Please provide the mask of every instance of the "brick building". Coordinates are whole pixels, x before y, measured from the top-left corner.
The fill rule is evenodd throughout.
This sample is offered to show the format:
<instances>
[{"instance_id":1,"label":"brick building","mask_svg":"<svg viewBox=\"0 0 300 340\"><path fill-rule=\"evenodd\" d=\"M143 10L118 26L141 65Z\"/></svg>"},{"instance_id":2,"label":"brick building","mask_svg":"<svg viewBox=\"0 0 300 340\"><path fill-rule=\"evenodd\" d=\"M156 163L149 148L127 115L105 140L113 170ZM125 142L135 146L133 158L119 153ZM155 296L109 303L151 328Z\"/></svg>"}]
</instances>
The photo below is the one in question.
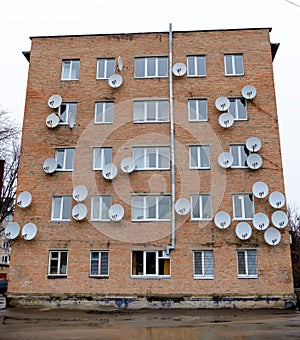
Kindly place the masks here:
<instances>
[{"instance_id":1,"label":"brick building","mask_svg":"<svg viewBox=\"0 0 300 340\"><path fill-rule=\"evenodd\" d=\"M30 222L30 239L14 238L10 266L8 294L10 303L61 305L112 306L133 308L152 307L271 307L286 308L295 304L291 265L289 236L285 221L285 198L272 63L279 45L270 43L270 28L197 31L173 31L170 24L170 32L33 37L31 51L24 54L29 62L29 68L18 184L18 193L30 192L32 200L29 206L16 209L15 220L21 227Z\"/></svg>"}]
</instances>

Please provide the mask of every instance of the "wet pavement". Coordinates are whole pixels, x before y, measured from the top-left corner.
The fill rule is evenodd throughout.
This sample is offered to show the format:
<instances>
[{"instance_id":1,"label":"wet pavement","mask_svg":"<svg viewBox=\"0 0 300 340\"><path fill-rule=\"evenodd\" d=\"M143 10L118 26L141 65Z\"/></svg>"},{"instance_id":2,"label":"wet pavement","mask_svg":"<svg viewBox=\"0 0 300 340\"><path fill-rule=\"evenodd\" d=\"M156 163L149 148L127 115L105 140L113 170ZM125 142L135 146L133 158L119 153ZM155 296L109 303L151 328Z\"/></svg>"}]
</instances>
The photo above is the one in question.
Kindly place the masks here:
<instances>
[{"instance_id":1,"label":"wet pavement","mask_svg":"<svg viewBox=\"0 0 300 340\"><path fill-rule=\"evenodd\" d=\"M0 310L0 340L13 339L48 339L106 339L110 340L131 339L143 340L150 339L186 340L201 339L273 339L300 339L300 312L295 310L234 310L230 309L216 310L148 310L98 311L71 310L36 308L16 308L10 307L4 310Z\"/></svg>"}]
</instances>

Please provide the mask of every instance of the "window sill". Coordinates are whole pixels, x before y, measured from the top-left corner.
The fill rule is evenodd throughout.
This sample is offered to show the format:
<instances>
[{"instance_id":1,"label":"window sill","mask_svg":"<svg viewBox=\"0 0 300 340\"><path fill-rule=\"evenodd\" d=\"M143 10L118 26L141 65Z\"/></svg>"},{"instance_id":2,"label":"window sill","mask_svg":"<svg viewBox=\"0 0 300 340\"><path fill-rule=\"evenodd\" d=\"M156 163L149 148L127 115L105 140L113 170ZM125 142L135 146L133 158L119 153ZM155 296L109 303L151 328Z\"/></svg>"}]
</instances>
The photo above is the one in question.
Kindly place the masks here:
<instances>
[{"instance_id":1,"label":"window sill","mask_svg":"<svg viewBox=\"0 0 300 340\"><path fill-rule=\"evenodd\" d=\"M238 279L257 279L260 277L256 276L238 276Z\"/></svg>"},{"instance_id":2,"label":"window sill","mask_svg":"<svg viewBox=\"0 0 300 340\"><path fill-rule=\"evenodd\" d=\"M171 275L131 275L131 278L136 279L167 279L171 278Z\"/></svg>"},{"instance_id":3,"label":"window sill","mask_svg":"<svg viewBox=\"0 0 300 340\"><path fill-rule=\"evenodd\" d=\"M65 275L47 275L47 278L50 279L62 279L67 278L67 277L66 273Z\"/></svg>"},{"instance_id":4,"label":"window sill","mask_svg":"<svg viewBox=\"0 0 300 340\"><path fill-rule=\"evenodd\" d=\"M209 170L212 168L208 167L191 167L188 169L193 170Z\"/></svg>"},{"instance_id":5,"label":"window sill","mask_svg":"<svg viewBox=\"0 0 300 340\"><path fill-rule=\"evenodd\" d=\"M113 125L113 122L95 122L94 120L94 125Z\"/></svg>"},{"instance_id":6,"label":"window sill","mask_svg":"<svg viewBox=\"0 0 300 340\"><path fill-rule=\"evenodd\" d=\"M150 219L152 220L148 219L149 220L141 219L137 219L133 220L132 218L131 222L169 222L172 220L168 219Z\"/></svg>"},{"instance_id":7,"label":"window sill","mask_svg":"<svg viewBox=\"0 0 300 340\"><path fill-rule=\"evenodd\" d=\"M160 121L156 120L158 121L133 121L134 124L152 124L165 123L169 123L169 119L168 121L164 120L165 121Z\"/></svg>"},{"instance_id":8,"label":"window sill","mask_svg":"<svg viewBox=\"0 0 300 340\"><path fill-rule=\"evenodd\" d=\"M89 275L89 278L94 279L109 279L109 276L105 276L95 275Z\"/></svg>"},{"instance_id":9,"label":"window sill","mask_svg":"<svg viewBox=\"0 0 300 340\"><path fill-rule=\"evenodd\" d=\"M194 279L197 280L214 280L214 277L208 276L194 276Z\"/></svg>"}]
</instances>

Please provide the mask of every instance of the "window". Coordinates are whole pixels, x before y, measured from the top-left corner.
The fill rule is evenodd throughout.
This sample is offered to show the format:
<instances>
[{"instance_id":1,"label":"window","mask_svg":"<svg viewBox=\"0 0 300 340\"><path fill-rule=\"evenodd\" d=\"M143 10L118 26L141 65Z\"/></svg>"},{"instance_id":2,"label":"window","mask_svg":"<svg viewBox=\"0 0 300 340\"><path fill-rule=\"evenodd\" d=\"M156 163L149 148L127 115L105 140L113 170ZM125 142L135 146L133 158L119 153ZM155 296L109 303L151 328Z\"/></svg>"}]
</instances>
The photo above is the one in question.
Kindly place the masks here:
<instances>
[{"instance_id":1,"label":"window","mask_svg":"<svg viewBox=\"0 0 300 340\"><path fill-rule=\"evenodd\" d=\"M143 57L138 58L135 58L135 69L134 74L135 78L144 78L163 77L167 77L168 75L168 57Z\"/></svg>"},{"instance_id":2,"label":"window","mask_svg":"<svg viewBox=\"0 0 300 340\"><path fill-rule=\"evenodd\" d=\"M64 103L64 102L60 105L59 110L59 116L60 120L59 125L68 125L70 122L70 115L73 114L74 119L76 122L76 116L77 104L75 103Z\"/></svg>"},{"instance_id":3,"label":"window","mask_svg":"<svg viewBox=\"0 0 300 340\"><path fill-rule=\"evenodd\" d=\"M134 104L134 123L150 122L168 122L169 120L169 102L166 100L162 100L158 101L154 100L150 100L146 101L135 101Z\"/></svg>"},{"instance_id":4,"label":"window","mask_svg":"<svg viewBox=\"0 0 300 340\"><path fill-rule=\"evenodd\" d=\"M252 219L254 215L254 208L253 195L251 194L234 194L233 197L233 207L234 219Z\"/></svg>"},{"instance_id":5,"label":"window","mask_svg":"<svg viewBox=\"0 0 300 340\"><path fill-rule=\"evenodd\" d=\"M241 278L254 278L258 277L257 256L256 250L237 250L237 257L238 277Z\"/></svg>"},{"instance_id":6,"label":"window","mask_svg":"<svg viewBox=\"0 0 300 340\"><path fill-rule=\"evenodd\" d=\"M111 205L111 197L107 195L94 195L93 197L92 195L91 208L91 220L96 221L110 221L109 213L109 209Z\"/></svg>"},{"instance_id":7,"label":"window","mask_svg":"<svg viewBox=\"0 0 300 340\"><path fill-rule=\"evenodd\" d=\"M208 99L189 99L188 102L188 107L189 121L207 121L208 119L207 100Z\"/></svg>"},{"instance_id":8,"label":"window","mask_svg":"<svg viewBox=\"0 0 300 340\"><path fill-rule=\"evenodd\" d=\"M5 249L9 249L10 247L10 242L8 241L4 241L2 245L2 248Z\"/></svg>"},{"instance_id":9,"label":"window","mask_svg":"<svg viewBox=\"0 0 300 340\"><path fill-rule=\"evenodd\" d=\"M90 276L95 276L108 277L109 273L109 252L107 251L91 251L90 254Z\"/></svg>"},{"instance_id":10,"label":"window","mask_svg":"<svg viewBox=\"0 0 300 340\"><path fill-rule=\"evenodd\" d=\"M132 251L132 270L131 274L135 276L135 275L142 276L170 276L170 259L169 255L167 255L165 251L156 251Z\"/></svg>"},{"instance_id":11,"label":"window","mask_svg":"<svg viewBox=\"0 0 300 340\"><path fill-rule=\"evenodd\" d=\"M79 74L80 60L79 60L73 59L75 60L63 60L62 63L62 71L61 80L78 80L79 78Z\"/></svg>"},{"instance_id":12,"label":"window","mask_svg":"<svg viewBox=\"0 0 300 340\"><path fill-rule=\"evenodd\" d=\"M206 76L206 60L205 56L191 56L187 57L187 71L188 77L202 77Z\"/></svg>"},{"instance_id":13,"label":"window","mask_svg":"<svg viewBox=\"0 0 300 340\"><path fill-rule=\"evenodd\" d=\"M114 103L112 102L97 102L95 105L95 118L94 122L97 124L98 123L113 123L114 113Z\"/></svg>"},{"instance_id":14,"label":"window","mask_svg":"<svg viewBox=\"0 0 300 340\"><path fill-rule=\"evenodd\" d=\"M234 120L247 120L247 119L246 100L243 98L229 98L230 102L230 106L228 110L229 113L233 116Z\"/></svg>"},{"instance_id":15,"label":"window","mask_svg":"<svg viewBox=\"0 0 300 340\"><path fill-rule=\"evenodd\" d=\"M132 221L151 221L160 220L165 221L170 219L170 196L155 195L141 196L136 195L132 197Z\"/></svg>"},{"instance_id":16,"label":"window","mask_svg":"<svg viewBox=\"0 0 300 340\"><path fill-rule=\"evenodd\" d=\"M204 250L202 251L195 251L193 252L194 264L194 278L204 278L213 279L214 277L214 270L213 251L211 250Z\"/></svg>"},{"instance_id":17,"label":"window","mask_svg":"<svg viewBox=\"0 0 300 340\"><path fill-rule=\"evenodd\" d=\"M247 158L250 153L246 146L247 145L230 145L230 152L233 157L233 162L231 167L234 168L246 168L248 167L247 162Z\"/></svg>"},{"instance_id":18,"label":"window","mask_svg":"<svg viewBox=\"0 0 300 340\"><path fill-rule=\"evenodd\" d=\"M67 276L67 269L68 255L68 251L63 250L55 251L53 250L49 252L49 260L48 275L51 276Z\"/></svg>"},{"instance_id":19,"label":"window","mask_svg":"<svg viewBox=\"0 0 300 340\"><path fill-rule=\"evenodd\" d=\"M200 146L190 146L189 149L190 168L193 169L209 169L210 167L210 153L209 146L202 145Z\"/></svg>"},{"instance_id":20,"label":"window","mask_svg":"<svg viewBox=\"0 0 300 340\"><path fill-rule=\"evenodd\" d=\"M8 264L9 260L9 256L7 255L3 255L1 258L1 263L4 264Z\"/></svg>"},{"instance_id":21,"label":"window","mask_svg":"<svg viewBox=\"0 0 300 340\"><path fill-rule=\"evenodd\" d=\"M52 201L52 213L51 220L58 221L70 221L71 217L72 199L72 195L67 195L69 196L53 196Z\"/></svg>"},{"instance_id":22,"label":"window","mask_svg":"<svg viewBox=\"0 0 300 340\"><path fill-rule=\"evenodd\" d=\"M93 170L102 170L104 165L112 163L112 148L104 147L105 148L99 147L97 147L93 149Z\"/></svg>"},{"instance_id":23,"label":"window","mask_svg":"<svg viewBox=\"0 0 300 340\"><path fill-rule=\"evenodd\" d=\"M136 165L136 170L161 170L170 168L170 147L133 147L133 157L135 161Z\"/></svg>"},{"instance_id":24,"label":"window","mask_svg":"<svg viewBox=\"0 0 300 340\"><path fill-rule=\"evenodd\" d=\"M211 195L207 194L199 194L195 195L191 195L192 216L191 217L192 220L210 220L212 217L212 202Z\"/></svg>"},{"instance_id":25,"label":"window","mask_svg":"<svg viewBox=\"0 0 300 340\"><path fill-rule=\"evenodd\" d=\"M56 155L57 167L57 171L72 171L74 168L74 148L60 148L56 149Z\"/></svg>"},{"instance_id":26,"label":"window","mask_svg":"<svg viewBox=\"0 0 300 340\"><path fill-rule=\"evenodd\" d=\"M225 68L225 75L230 75L228 76L237 75L244 75L243 56L242 54L229 54L224 56Z\"/></svg>"},{"instance_id":27,"label":"window","mask_svg":"<svg viewBox=\"0 0 300 340\"><path fill-rule=\"evenodd\" d=\"M113 58L109 58L111 59L97 59L97 74L96 78L99 79L108 79L111 75L115 73L115 59Z\"/></svg>"}]
</instances>

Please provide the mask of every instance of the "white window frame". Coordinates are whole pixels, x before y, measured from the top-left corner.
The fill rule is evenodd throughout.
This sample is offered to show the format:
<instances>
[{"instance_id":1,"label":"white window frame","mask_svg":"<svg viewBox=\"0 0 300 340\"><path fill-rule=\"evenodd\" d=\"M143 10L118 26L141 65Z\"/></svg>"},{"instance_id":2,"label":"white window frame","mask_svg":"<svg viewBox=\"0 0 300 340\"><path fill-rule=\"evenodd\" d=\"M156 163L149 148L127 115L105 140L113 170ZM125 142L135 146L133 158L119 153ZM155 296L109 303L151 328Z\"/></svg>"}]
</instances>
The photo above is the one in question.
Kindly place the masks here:
<instances>
[{"instance_id":1,"label":"white window frame","mask_svg":"<svg viewBox=\"0 0 300 340\"><path fill-rule=\"evenodd\" d=\"M136 167L135 170L169 170L170 168L170 148L169 146L165 146L163 147L133 147L133 159L134 157L136 163ZM164 163L164 162L165 157L168 161L168 167L160 166L160 163ZM150 160L150 157L153 157L153 155L155 159L154 162L154 166L150 166L149 164ZM137 160L141 158L142 158L142 164Z\"/></svg>"},{"instance_id":2,"label":"white window frame","mask_svg":"<svg viewBox=\"0 0 300 340\"><path fill-rule=\"evenodd\" d=\"M115 73L115 58L98 58L97 60L97 64L96 79L108 79L111 75ZM100 74L99 76L100 68L100 63L103 63L103 74ZM112 65L111 65L113 62L113 68Z\"/></svg>"},{"instance_id":3,"label":"white window frame","mask_svg":"<svg viewBox=\"0 0 300 340\"><path fill-rule=\"evenodd\" d=\"M70 195L55 195L53 196L52 197L52 204L51 221L63 221L61 222L69 221L71 220L72 202L72 196ZM57 199L61 199L60 203L59 212L59 216L57 217L54 216L54 213L56 205L56 200L59 200ZM67 218L63 218L63 215L68 212L69 217ZM68 204L69 202L70 210L71 211L63 211L68 208ZM66 205L67 203L67 207Z\"/></svg>"},{"instance_id":4,"label":"white window frame","mask_svg":"<svg viewBox=\"0 0 300 340\"><path fill-rule=\"evenodd\" d=\"M103 166L112 162L112 148L110 147L94 147L93 150L93 170L103 170ZM97 154L97 153L101 152L100 159L100 166L96 166ZM110 161L105 161L106 157L110 159Z\"/></svg>"},{"instance_id":5,"label":"white window frame","mask_svg":"<svg viewBox=\"0 0 300 340\"><path fill-rule=\"evenodd\" d=\"M214 279L214 257L213 250L194 250L193 253L193 263L194 275L194 279ZM201 253L201 262L200 267L201 265L201 273L196 273L197 264L196 261L196 253ZM210 267L212 265L212 271Z\"/></svg>"},{"instance_id":6,"label":"white window frame","mask_svg":"<svg viewBox=\"0 0 300 340\"><path fill-rule=\"evenodd\" d=\"M109 195L92 195L91 198L91 221L111 221L107 213L107 218L104 217L104 209L108 208L107 209L107 211L108 211L111 205L111 196ZM99 197L98 211L99 209L99 216L96 217L95 215L95 211L94 210L96 205L95 201L96 197L98 199ZM110 206L106 207L104 202L104 198L108 198L109 200L109 205Z\"/></svg>"},{"instance_id":7,"label":"white window frame","mask_svg":"<svg viewBox=\"0 0 300 340\"><path fill-rule=\"evenodd\" d=\"M168 195L132 195L132 221L142 222L145 221L170 221L170 196ZM168 206L169 204L168 217L166 218L160 217L160 202L162 198L168 198ZM155 216L153 217L148 217L148 215L147 211L152 208L155 207ZM134 209L138 209L142 210L140 215L136 217L135 216ZM152 200L156 200L155 201L153 205L151 202L148 202ZM149 206L149 203L152 205Z\"/></svg>"},{"instance_id":8,"label":"white window frame","mask_svg":"<svg viewBox=\"0 0 300 340\"><path fill-rule=\"evenodd\" d=\"M1 259L1 263L4 264L8 264L9 262L9 255L2 255Z\"/></svg>"},{"instance_id":9,"label":"white window frame","mask_svg":"<svg viewBox=\"0 0 300 340\"><path fill-rule=\"evenodd\" d=\"M78 80L79 78L80 60L78 59L67 59L62 61L62 67L61 80L67 81ZM65 75L65 69L67 65L68 64L70 65L68 75Z\"/></svg>"},{"instance_id":10,"label":"white window frame","mask_svg":"<svg viewBox=\"0 0 300 340\"><path fill-rule=\"evenodd\" d=\"M89 276L92 277L109 277L109 251L107 250L91 250L90 253L90 272ZM103 273L102 270L102 264L103 264L102 260L105 261L102 259L104 254L107 255L107 264L106 262L107 268L107 272ZM98 261L97 268L97 272L96 274L92 272L92 261ZM92 255L93 253L98 254L98 258L97 260L92 258Z\"/></svg>"},{"instance_id":11,"label":"white window frame","mask_svg":"<svg viewBox=\"0 0 300 340\"><path fill-rule=\"evenodd\" d=\"M56 148L55 151L55 157L58 165L56 169L56 171L65 171L63 172L73 171L74 169L74 164L75 148ZM61 165L61 167L59 167L58 160L58 154L61 153L63 154L63 161ZM68 157L72 157L71 158L72 167L67 167L68 159Z\"/></svg>"},{"instance_id":12,"label":"white window frame","mask_svg":"<svg viewBox=\"0 0 300 340\"><path fill-rule=\"evenodd\" d=\"M233 194L232 196L233 212L234 220L252 220L254 216L254 198L252 193L236 193L238 194ZM249 215L249 212L246 212L246 206L245 201L245 200L248 195L249 198L251 202L252 200L252 212L251 216L247 217L246 218L246 213ZM240 200L241 203L240 204L241 216L237 216L236 207L235 209L236 203L235 205L236 200ZM251 196L252 198L252 199L250 198Z\"/></svg>"},{"instance_id":13,"label":"white window frame","mask_svg":"<svg viewBox=\"0 0 300 340\"><path fill-rule=\"evenodd\" d=\"M239 97L235 97L237 98L229 98L230 104L228 111L233 117L235 121L244 121L248 120L247 106L247 102L245 98ZM243 107L245 115L245 117L242 116L242 113L240 109L239 111L239 105L240 103ZM231 111L234 110L234 112Z\"/></svg>"},{"instance_id":14,"label":"white window frame","mask_svg":"<svg viewBox=\"0 0 300 340\"><path fill-rule=\"evenodd\" d=\"M210 150L209 145L190 145L189 148L189 163L190 169L210 169ZM202 165L204 161L201 156L201 151L203 151L206 155L208 159L208 165ZM192 150L196 150L197 154L196 164L194 166L193 164L193 160L194 162L192 155Z\"/></svg>"},{"instance_id":15,"label":"white window frame","mask_svg":"<svg viewBox=\"0 0 300 340\"><path fill-rule=\"evenodd\" d=\"M230 154L233 156L234 160L232 165L231 168L249 168L246 161L249 154L250 156L250 151L247 149L245 144L231 144L230 147ZM246 151L245 154L247 155L245 159L243 160L244 151ZM235 153L237 153L237 159L234 158ZM234 152L233 151L234 148L237 152ZM238 164L235 164L235 160L236 162ZM245 165L244 163L245 161ZM248 152L248 155L247 154Z\"/></svg>"},{"instance_id":16,"label":"white window frame","mask_svg":"<svg viewBox=\"0 0 300 340\"><path fill-rule=\"evenodd\" d=\"M49 251L48 273L48 276L65 277L67 276L68 266L68 250L54 250L54 249ZM51 273L51 261L53 260L57 260L57 269L56 273ZM65 265L61 263L62 261L62 253L66 253L66 263ZM57 255L57 259L56 256L54 259L53 255L54 253L58 253ZM65 270L61 270L64 269L61 267L65 266Z\"/></svg>"},{"instance_id":17,"label":"white window frame","mask_svg":"<svg viewBox=\"0 0 300 340\"><path fill-rule=\"evenodd\" d=\"M189 121L192 122L204 121L208 121L208 108L207 99L203 98L202 99L198 98L200 99L188 99L188 111ZM205 112L201 112L202 105L199 104L202 102L205 104ZM195 109L193 108L192 107L192 103L195 103ZM195 118L192 117L195 116Z\"/></svg>"},{"instance_id":18,"label":"white window frame","mask_svg":"<svg viewBox=\"0 0 300 340\"><path fill-rule=\"evenodd\" d=\"M191 220L194 221L207 221L212 220L212 195L210 194L192 194L191 197ZM204 210L205 206L203 205L204 203L203 201L204 197L208 197L208 201L210 212L210 216L208 217L204 217ZM194 204L194 199L196 199L199 198L199 217L194 217L194 210L196 202Z\"/></svg>"},{"instance_id":19,"label":"white window frame","mask_svg":"<svg viewBox=\"0 0 300 340\"><path fill-rule=\"evenodd\" d=\"M166 56L162 56L160 57L136 57L135 60L134 74L134 78L138 79L139 78L164 78L168 77L168 57ZM160 62L166 63L166 72L162 74L159 74L159 66ZM140 62L144 64L142 67L143 67L142 73L144 74L138 75L137 75L137 63ZM149 65L151 61L155 62L154 70L154 74L153 75L149 75Z\"/></svg>"},{"instance_id":20,"label":"white window frame","mask_svg":"<svg viewBox=\"0 0 300 340\"><path fill-rule=\"evenodd\" d=\"M59 111L59 119L60 117L59 125L69 125L70 121L70 114L72 113L75 119L75 123L76 121L76 120L77 102L62 102L62 103L59 108L58 113ZM65 113L65 117L66 118L62 119L62 107L65 106L66 106Z\"/></svg>"},{"instance_id":21,"label":"white window frame","mask_svg":"<svg viewBox=\"0 0 300 340\"><path fill-rule=\"evenodd\" d=\"M134 123L156 123L169 122L169 101L167 100L135 100L134 103ZM161 107L163 104L163 106L167 105L167 113L166 115L164 110L161 111ZM154 117L149 116L151 112L150 110L150 106L154 111ZM137 111L141 108L137 106L143 106L142 110L143 112L141 113Z\"/></svg>"},{"instance_id":22,"label":"white window frame","mask_svg":"<svg viewBox=\"0 0 300 340\"><path fill-rule=\"evenodd\" d=\"M258 278L258 268L257 257L257 253L256 249L238 249L236 250L236 254L237 268L238 278ZM256 273L254 274L248 273L250 272L249 268L250 256L254 256L252 255L255 254L255 267ZM244 260L245 274L240 274L240 270L239 253L244 253Z\"/></svg>"},{"instance_id":23,"label":"white window frame","mask_svg":"<svg viewBox=\"0 0 300 340\"><path fill-rule=\"evenodd\" d=\"M204 55L197 55L193 56L188 56L187 59L187 76L190 77L206 77L206 56ZM201 63L200 70L199 67L199 63ZM202 69L204 66L204 72L201 71L203 71ZM191 67L191 62L193 65L193 67ZM193 70L195 72L192 72L192 68Z\"/></svg>"},{"instance_id":24,"label":"white window frame","mask_svg":"<svg viewBox=\"0 0 300 340\"><path fill-rule=\"evenodd\" d=\"M225 75L228 76L243 76L244 74L244 69L243 54L239 53L241 54L226 54L224 55ZM239 65L242 69L242 73L238 71L237 63L240 63L241 60L241 64ZM229 67L232 71L233 72L229 72Z\"/></svg>"},{"instance_id":25,"label":"white window frame","mask_svg":"<svg viewBox=\"0 0 300 340\"><path fill-rule=\"evenodd\" d=\"M95 104L94 124L109 124L113 123L114 115L114 102L112 101L98 101ZM98 119L97 120L98 114L100 111L102 114L102 120ZM102 110L101 108L100 106L102 106Z\"/></svg>"}]
</instances>

